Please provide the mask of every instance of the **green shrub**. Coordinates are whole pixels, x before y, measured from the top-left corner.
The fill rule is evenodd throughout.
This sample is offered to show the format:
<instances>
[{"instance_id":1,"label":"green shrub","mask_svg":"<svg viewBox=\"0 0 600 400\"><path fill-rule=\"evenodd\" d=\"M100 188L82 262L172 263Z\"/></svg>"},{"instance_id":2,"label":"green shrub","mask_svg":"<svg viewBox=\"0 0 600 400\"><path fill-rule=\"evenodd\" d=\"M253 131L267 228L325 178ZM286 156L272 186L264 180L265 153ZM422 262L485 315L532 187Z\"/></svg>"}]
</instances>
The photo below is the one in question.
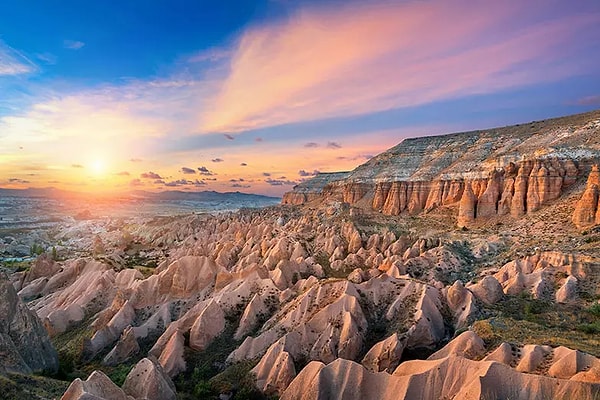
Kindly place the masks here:
<instances>
[{"instance_id":1,"label":"green shrub","mask_svg":"<svg viewBox=\"0 0 600 400\"><path fill-rule=\"evenodd\" d=\"M130 365L122 364L116 367L115 367L113 371L109 374L109 378L118 386L122 386L127 376L132 369L134 365Z\"/></svg>"},{"instance_id":2,"label":"green shrub","mask_svg":"<svg viewBox=\"0 0 600 400\"><path fill-rule=\"evenodd\" d=\"M600 322L594 322L596 323L592 323L580 324L576 329L587 334L600 334Z\"/></svg>"},{"instance_id":3,"label":"green shrub","mask_svg":"<svg viewBox=\"0 0 600 400\"><path fill-rule=\"evenodd\" d=\"M591 314L596 317L600 317L600 303L595 303L586 310Z\"/></svg>"}]
</instances>

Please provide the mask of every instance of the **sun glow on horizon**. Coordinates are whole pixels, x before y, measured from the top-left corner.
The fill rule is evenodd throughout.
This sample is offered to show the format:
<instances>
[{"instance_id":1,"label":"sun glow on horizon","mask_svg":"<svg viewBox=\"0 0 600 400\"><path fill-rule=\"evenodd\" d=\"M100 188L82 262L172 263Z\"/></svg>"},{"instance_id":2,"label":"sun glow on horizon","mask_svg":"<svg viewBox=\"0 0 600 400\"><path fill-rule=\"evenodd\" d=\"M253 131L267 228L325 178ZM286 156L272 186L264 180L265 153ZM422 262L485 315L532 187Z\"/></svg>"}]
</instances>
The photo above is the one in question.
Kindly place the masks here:
<instances>
[{"instance_id":1,"label":"sun glow on horizon","mask_svg":"<svg viewBox=\"0 0 600 400\"><path fill-rule=\"evenodd\" d=\"M106 163L101 159L97 158L91 163L90 168L94 175L99 176L104 175L106 171Z\"/></svg>"}]
</instances>

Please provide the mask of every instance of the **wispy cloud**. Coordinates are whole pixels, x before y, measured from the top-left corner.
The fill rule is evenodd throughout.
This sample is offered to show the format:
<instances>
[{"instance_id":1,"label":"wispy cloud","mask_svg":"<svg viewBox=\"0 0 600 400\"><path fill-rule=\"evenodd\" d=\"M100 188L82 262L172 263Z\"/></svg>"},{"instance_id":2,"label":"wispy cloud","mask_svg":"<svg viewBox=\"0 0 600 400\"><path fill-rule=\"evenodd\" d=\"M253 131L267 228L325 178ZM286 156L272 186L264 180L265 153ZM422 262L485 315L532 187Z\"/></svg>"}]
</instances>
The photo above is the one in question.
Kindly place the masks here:
<instances>
[{"instance_id":1,"label":"wispy cloud","mask_svg":"<svg viewBox=\"0 0 600 400\"><path fill-rule=\"evenodd\" d=\"M600 104L600 95L596 95L594 96L588 96L578 99L576 102L577 105L595 106L599 106Z\"/></svg>"},{"instance_id":2,"label":"wispy cloud","mask_svg":"<svg viewBox=\"0 0 600 400\"><path fill-rule=\"evenodd\" d=\"M140 174L142 175L139 176L144 179L163 179L160 175L154 172L151 171Z\"/></svg>"},{"instance_id":3,"label":"wispy cloud","mask_svg":"<svg viewBox=\"0 0 600 400\"><path fill-rule=\"evenodd\" d=\"M215 175L214 173L204 166L200 167L198 167L198 170L200 174L206 176L210 176Z\"/></svg>"},{"instance_id":4,"label":"wispy cloud","mask_svg":"<svg viewBox=\"0 0 600 400\"><path fill-rule=\"evenodd\" d=\"M298 175L302 177L315 176L319 174L321 172L318 170L313 170L312 172L303 170L300 170L298 173Z\"/></svg>"},{"instance_id":5,"label":"wispy cloud","mask_svg":"<svg viewBox=\"0 0 600 400\"><path fill-rule=\"evenodd\" d=\"M182 166L181 171L184 174L196 174L196 172L193 168L183 167Z\"/></svg>"},{"instance_id":6,"label":"wispy cloud","mask_svg":"<svg viewBox=\"0 0 600 400\"><path fill-rule=\"evenodd\" d=\"M44 62L45 64L52 65L56 64L58 59L57 56L47 52L43 53L41 53L35 54L35 57L40 60Z\"/></svg>"},{"instance_id":7,"label":"wispy cloud","mask_svg":"<svg viewBox=\"0 0 600 400\"><path fill-rule=\"evenodd\" d=\"M272 186L291 186L299 184L297 183L299 182L283 179L270 179L270 178L265 180L266 183Z\"/></svg>"},{"instance_id":8,"label":"wispy cloud","mask_svg":"<svg viewBox=\"0 0 600 400\"><path fill-rule=\"evenodd\" d=\"M223 60L231 57L231 49L225 48L210 48L192 55L186 60L191 63L215 62Z\"/></svg>"},{"instance_id":9,"label":"wispy cloud","mask_svg":"<svg viewBox=\"0 0 600 400\"><path fill-rule=\"evenodd\" d=\"M219 163L224 162L224 160L220 158L215 158L210 160L214 163Z\"/></svg>"},{"instance_id":10,"label":"wispy cloud","mask_svg":"<svg viewBox=\"0 0 600 400\"><path fill-rule=\"evenodd\" d=\"M209 131L235 132L249 129L303 121L363 114L474 94L485 93L572 76L591 66L567 61L569 57L565 53L582 51L569 46L579 34L591 30L598 32L600 13L581 14L544 19L544 3L506 1L476 3L459 0L450 2L382 2L377 5L368 2L327 9L322 7L305 10L293 15L289 20L260 26L245 32L239 41L231 59L230 72L204 118L204 128Z\"/></svg>"},{"instance_id":11,"label":"wispy cloud","mask_svg":"<svg viewBox=\"0 0 600 400\"><path fill-rule=\"evenodd\" d=\"M10 183L26 184L30 183L30 181L18 178L9 178L8 181Z\"/></svg>"},{"instance_id":12,"label":"wispy cloud","mask_svg":"<svg viewBox=\"0 0 600 400\"><path fill-rule=\"evenodd\" d=\"M15 49L9 46L0 39L0 76L7 75L17 75L30 73L36 71L37 69L36 65L27 57Z\"/></svg>"},{"instance_id":13,"label":"wispy cloud","mask_svg":"<svg viewBox=\"0 0 600 400\"><path fill-rule=\"evenodd\" d=\"M81 41L75 40L64 40L63 43L64 48L72 50L78 50L84 47L85 45L85 43Z\"/></svg>"}]
</instances>

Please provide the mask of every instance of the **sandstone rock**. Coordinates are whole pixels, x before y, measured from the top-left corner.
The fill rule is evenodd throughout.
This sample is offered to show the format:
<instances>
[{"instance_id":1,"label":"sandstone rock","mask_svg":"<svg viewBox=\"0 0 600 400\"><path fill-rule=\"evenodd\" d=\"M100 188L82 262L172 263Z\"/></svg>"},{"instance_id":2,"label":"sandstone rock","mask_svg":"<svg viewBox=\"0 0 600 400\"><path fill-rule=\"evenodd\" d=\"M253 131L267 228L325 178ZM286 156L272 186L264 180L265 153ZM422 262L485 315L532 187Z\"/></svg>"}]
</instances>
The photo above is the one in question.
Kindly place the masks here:
<instances>
[{"instance_id":1,"label":"sandstone rock","mask_svg":"<svg viewBox=\"0 0 600 400\"><path fill-rule=\"evenodd\" d=\"M5 371L22 373L41 372L56 372L58 368L58 356L50 341L47 333L38 317L20 300L13 286L7 279L4 273L0 272L0 363Z\"/></svg>"},{"instance_id":2,"label":"sandstone rock","mask_svg":"<svg viewBox=\"0 0 600 400\"><path fill-rule=\"evenodd\" d=\"M73 381L61 398L61 400L134 400L134 398L128 395L120 388L111 381L105 374L100 371L94 371L85 382L78 378Z\"/></svg>"},{"instance_id":3,"label":"sandstone rock","mask_svg":"<svg viewBox=\"0 0 600 400\"><path fill-rule=\"evenodd\" d=\"M171 337L164 348L158 360L166 373L172 378L181 372L185 371L186 367L186 362L184 358L184 348L185 340L183 335L178 329Z\"/></svg>"},{"instance_id":4,"label":"sandstone rock","mask_svg":"<svg viewBox=\"0 0 600 400\"><path fill-rule=\"evenodd\" d=\"M485 346L483 341L474 331L465 331L441 349L429 357L428 360L437 360L445 358L451 355L455 355L474 360L485 353Z\"/></svg>"},{"instance_id":5,"label":"sandstone rock","mask_svg":"<svg viewBox=\"0 0 600 400\"><path fill-rule=\"evenodd\" d=\"M103 359L103 364L108 365L117 365L122 363L138 353L140 350L134 331L132 327L128 327L123 332L120 339L115 346Z\"/></svg>"},{"instance_id":6,"label":"sandstone rock","mask_svg":"<svg viewBox=\"0 0 600 400\"><path fill-rule=\"evenodd\" d=\"M402 356L405 344L404 338L400 339L396 333L395 333L385 339L375 344L367 353L361 362L366 369L372 372L381 372L385 371L391 373L398 365Z\"/></svg>"},{"instance_id":7,"label":"sandstone rock","mask_svg":"<svg viewBox=\"0 0 600 400\"><path fill-rule=\"evenodd\" d=\"M234 336L234 340L240 340L252 330L255 328L260 319L266 317L268 313L268 309L262 297L258 294L254 294L251 300L246 307L242 316L237 330Z\"/></svg>"},{"instance_id":8,"label":"sandstone rock","mask_svg":"<svg viewBox=\"0 0 600 400\"><path fill-rule=\"evenodd\" d=\"M554 400L569 398L591 400L598 394L598 388L592 384L521 373L503 364L486 361L475 361L457 356L450 356L439 360L415 360L402 363L392 374L367 372L362 366L351 361L339 359L327 365L317 362L311 362L300 372L282 395L281 400L301 400L334 399L355 400L363 399L396 400L425 399L429 400L450 399L477 400L483 398L512 398L517 393L519 399L535 398L542 392L545 398Z\"/></svg>"},{"instance_id":9,"label":"sandstone rock","mask_svg":"<svg viewBox=\"0 0 600 400\"><path fill-rule=\"evenodd\" d=\"M216 302L211 301L198 317L191 328L190 333L190 347L200 351L205 349L225 328L225 315L220 306Z\"/></svg>"},{"instance_id":10,"label":"sandstone rock","mask_svg":"<svg viewBox=\"0 0 600 400\"><path fill-rule=\"evenodd\" d=\"M466 186L460 201L457 222L459 227L464 227L468 226L473 223L476 217L477 198L474 193L470 185L466 185Z\"/></svg>"},{"instance_id":11,"label":"sandstone rock","mask_svg":"<svg viewBox=\"0 0 600 400\"><path fill-rule=\"evenodd\" d=\"M487 187L484 193L477 199L477 218L488 218L497 215L498 211L498 202L500 199L502 179L502 175L499 171L495 170L489 175L491 175L487 183Z\"/></svg>"},{"instance_id":12,"label":"sandstone rock","mask_svg":"<svg viewBox=\"0 0 600 400\"><path fill-rule=\"evenodd\" d=\"M481 279L478 283L473 285L469 285L468 288L477 298L485 303L490 305L494 304L503 298L504 294L502 286L494 276L488 275Z\"/></svg>"},{"instance_id":13,"label":"sandstone rock","mask_svg":"<svg viewBox=\"0 0 600 400\"><path fill-rule=\"evenodd\" d=\"M486 356L483 360L486 361L494 361L510 366L515 358L516 355L513 355L513 347L510 343L502 342L496 349Z\"/></svg>"},{"instance_id":14,"label":"sandstone rock","mask_svg":"<svg viewBox=\"0 0 600 400\"><path fill-rule=\"evenodd\" d=\"M588 177L586 188L581 198L577 203L572 219L574 224L579 228L585 227L600 223L600 219L598 217L600 214L600 208L598 207L600 191L600 172L598 165L594 165Z\"/></svg>"},{"instance_id":15,"label":"sandstone rock","mask_svg":"<svg viewBox=\"0 0 600 400\"><path fill-rule=\"evenodd\" d=\"M456 281L452 286L448 288L446 296L448 304L455 317L455 327L458 329L468 326L472 317L477 311L477 309L474 303L473 294L465 288L461 281Z\"/></svg>"},{"instance_id":16,"label":"sandstone rock","mask_svg":"<svg viewBox=\"0 0 600 400\"><path fill-rule=\"evenodd\" d=\"M515 369L520 372L524 372L531 373L535 371L540 365L543 361L546 356L551 352L551 348L548 346L530 345L526 345L523 347L521 359L519 363Z\"/></svg>"},{"instance_id":17,"label":"sandstone rock","mask_svg":"<svg viewBox=\"0 0 600 400\"><path fill-rule=\"evenodd\" d=\"M123 391L136 399L157 400L173 400L176 398L175 387L172 381L159 364L147 358L144 358L138 362L128 375L123 385Z\"/></svg>"},{"instance_id":18,"label":"sandstone rock","mask_svg":"<svg viewBox=\"0 0 600 400\"><path fill-rule=\"evenodd\" d=\"M569 276L565 281L561 287L557 290L556 295L556 301L559 303L566 303L571 302L577 298L578 292L577 286L578 282L574 276Z\"/></svg>"},{"instance_id":19,"label":"sandstone rock","mask_svg":"<svg viewBox=\"0 0 600 400\"><path fill-rule=\"evenodd\" d=\"M600 360L588 354L561 346L553 350L553 357L552 364L548 371L548 375L554 377L562 379L570 379L582 371L588 371L594 368L600 368Z\"/></svg>"},{"instance_id":20,"label":"sandstone rock","mask_svg":"<svg viewBox=\"0 0 600 400\"><path fill-rule=\"evenodd\" d=\"M292 334L285 336L276 342L270 347L257 365L253 368L252 372L256 375L257 383L257 387L267 394L282 393L296 376L296 372L293 358L290 352L298 352L301 338L297 335Z\"/></svg>"}]
</instances>

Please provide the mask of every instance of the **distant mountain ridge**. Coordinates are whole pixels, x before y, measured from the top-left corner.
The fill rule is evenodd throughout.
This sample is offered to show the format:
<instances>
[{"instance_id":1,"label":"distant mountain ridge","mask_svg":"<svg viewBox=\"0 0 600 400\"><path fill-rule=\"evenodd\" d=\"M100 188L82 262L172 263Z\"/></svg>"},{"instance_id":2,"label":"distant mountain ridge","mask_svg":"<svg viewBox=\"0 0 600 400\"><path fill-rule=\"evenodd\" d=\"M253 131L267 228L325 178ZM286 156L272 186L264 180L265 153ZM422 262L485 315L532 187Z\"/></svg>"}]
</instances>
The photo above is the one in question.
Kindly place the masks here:
<instances>
[{"instance_id":1,"label":"distant mountain ridge","mask_svg":"<svg viewBox=\"0 0 600 400\"><path fill-rule=\"evenodd\" d=\"M155 192L151 192L140 190L136 190L126 193L115 195L115 197L130 198L144 198L156 200L182 200L205 201L238 201L242 200L251 201L273 201L274 204L280 201L281 198L256 194L243 193L238 191L232 192L203 191L195 192L187 192L174 190L170 191ZM77 192L63 190L51 187L45 188L30 188L22 189L0 188L0 197L20 197L43 198L82 197L88 197L93 195Z\"/></svg>"}]
</instances>

